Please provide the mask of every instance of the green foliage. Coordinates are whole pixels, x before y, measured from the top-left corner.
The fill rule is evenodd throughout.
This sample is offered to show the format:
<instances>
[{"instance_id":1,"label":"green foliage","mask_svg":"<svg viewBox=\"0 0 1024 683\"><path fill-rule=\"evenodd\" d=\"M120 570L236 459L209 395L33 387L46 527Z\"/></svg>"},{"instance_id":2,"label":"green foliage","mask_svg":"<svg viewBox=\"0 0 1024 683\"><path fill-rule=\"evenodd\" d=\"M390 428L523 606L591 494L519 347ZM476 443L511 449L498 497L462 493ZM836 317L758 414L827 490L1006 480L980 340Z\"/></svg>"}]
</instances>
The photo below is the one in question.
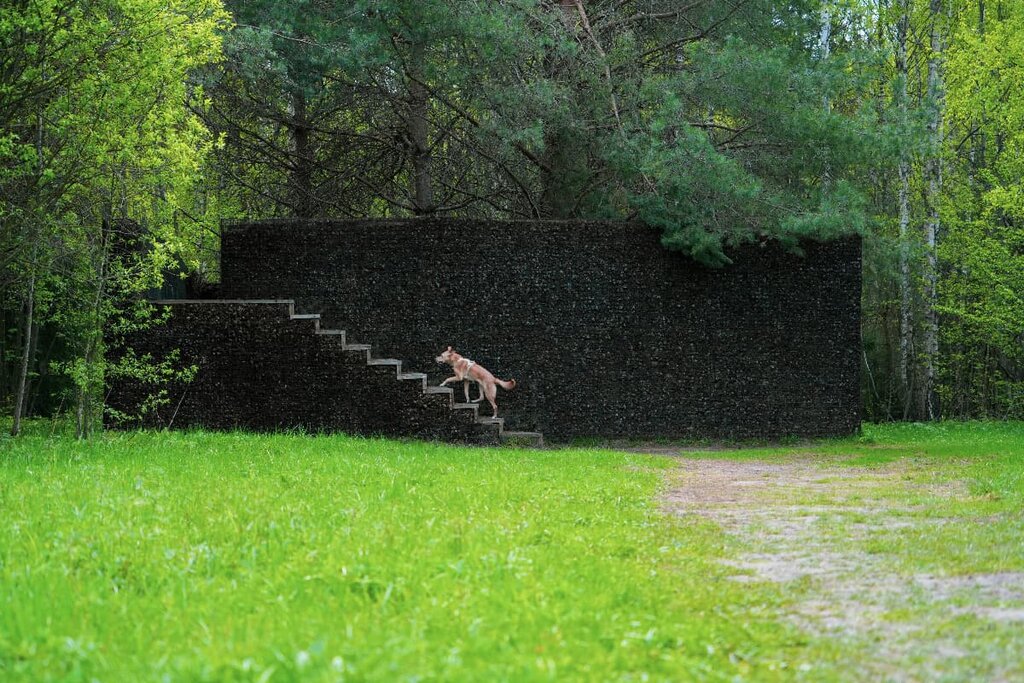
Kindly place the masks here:
<instances>
[{"instance_id":1,"label":"green foliage","mask_svg":"<svg viewBox=\"0 0 1024 683\"><path fill-rule=\"evenodd\" d=\"M72 3L50 1L8 4L0 9L0 38L6 67L0 71L0 247L5 308L20 304L31 296L37 302L35 324L50 326L70 342L72 356L55 367L65 370L75 385L82 430L87 432L101 401L104 370L103 328L122 302L158 285L162 274L178 263L196 267L206 251L218 204L203 202L201 169L214 141L199 119L185 107L186 100L203 98L188 76L194 69L217 59L227 18L217 0L92 0Z\"/></svg>"},{"instance_id":2,"label":"green foliage","mask_svg":"<svg viewBox=\"0 0 1024 683\"><path fill-rule=\"evenodd\" d=\"M649 131L638 131L640 138L655 142L664 171L654 177L655 197L667 194L672 201L654 204L641 195L641 219L668 227L666 241L682 247L701 244L699 260L718 264L725 259L719 247L770 237L791 243L800 238L825 239L868 230L864 194L857 172L866 167L876 167L884 157L877 124L867 118L824 108L821 102L855 83L842 77L842 64L812 62L807 52L759 45L732 37L719 47L700 45L692 51L694 72L657 86L680 92L689 105L660 115ZM664 137L662 121L668 122L676 149L685 150L683 156L657 142ZM691 122L684 129L679 121Z\"/></svg>"},{"instance_id":3,"label":"green foliage","mask_svg":"<svg viewBox=\"0 0 1024 683\"><path fill-rule=\"evenodd\" d=\"M1019 86L1024 29L1024 9L1016 4L943 0L937 19L932 17L930 1L910 0L905 3L891 3L865 35L876 36L877 50L891 61L875 70L878 85L857 95L859 99L874 99L880 117L892 122L897 150L907 158L909 170L909 231L904 239L898 233L898 179L891 171L877 176L870 196L877 229L869 243L864 299L867 372L865 390L867 413L878 418L902 418L906 413L905 396L922 384L913 376L906 387L898 376L901 337L909 347L912 366L926 361L922 324L926 308L938 310L939 351L932 361L938 369L937 388L944 414L956 417L1024 417L1024 275L1021 189L1024 185L1020 134L1024 105ZM923 228L928 221L926 163L934 155L941 166L935 276L938 290L932 301L925 294L925 281L932 273ZM908 74L903 79L895 70L896 31L904 5L908 14ZM941 85L938 101L928 96L928 59L935 58ZM901 289L909 291L910 331L900 330ZM907 89L905 121L899 110L901 82ZM934 27L942 52L933 54L929 37ZM926 128L936 111L939 115L937 132L931 135ZM908 262L905 286L898 261L903 254Z\"/></svg>"},{"instance_id":4,"label":"green foliage","mask_svg":"<svg viewBox=\"0 0 1024 683\"><path fill-rule=\"evenodd\" d=\"M151 393L139 404L131 414L109 407L105 409L110 422L116 425L136 424L152 412L170 403L166 387L171 383L189 383L194 379L198 371L198 367L194 365L182 367L179 349L174 349L158 360L148 354L138 357L132 348L128 348L113 362L107 362L104 380L115 381L125 378L130 378L147 387Z\"/></svg>"},{"instance_id":5,"label":"green foliage","mask_svg":"<svg viewBox=\"0 0 1024 683\"><path fill-rule=\"evenodd\" d=\"M942 309L948 319L943 331L947 350L944 360L946 401L958 415L1024 416L1024 160L1024 94L1018 86L1024 76L1024 8L1014 4L989 13L983 26L977 13L965 9L951 31L953 44L948 62L948 122L953 132L947 140L951 171L943 215L948 225L940 254L949 267L943 280Z\"/></svg>"},{"instance_id":6,"label":"green foliage","mask_svg":"<svg viewBox=\"0 0 1024 683\"><path fill-rule=\"evenodd\" d=\"M711 266L728 265L728 247L771 238L798 252L799 240L865 235L865 413L878 418L907 417L911 394L937 391L952 416L1024 416L1024 167L1023 8L1008 2L832 0L702 2L590 0L576 5L549 1L359 0L349 3L245 1L197 0L90 0L72 3L44 0L0 6L0 304L6 319L23 317L31 291L40 327L72 352L63 362L92 413L104 372L102 328L126 301L153 289L165 272L195 270L214 278L217 219L244 216L377 217L431 213L510 218L608 218L639 220L661 230L664 244ZM6 325L0 368L0 401L6 402L21 347L23 321ZM907 171L908 225L900 229L901 160ZM905 9L906 73L899 73L896 56ZM938 311L939 352L931 351L933 311ZM936 66L935 92L929 91L929 64ZM930 184L941 166L941 186Z\"/></svg>"},{"instance_id":7,"label":"green foliage","mask_svg":"<svg viewBox=\"0 0 1024 683\"><path fill-rule=\"evenodd\" d=\"M822 101L858 86L857 55L852 50L827 60L806 47L817 3L752 0L733 8L702 2L680 10L676 3L586 2L583 11L537 0L496 3L392 0L361 0L344 13L312 2L304 11L270 2L228 3L240 26L227 37L225 69L211 71L208 123L227 137L218 165L239 205L266 215L385 215L423 212L410 200L424 175L438 197L431 211L458 214L560 218L628 218L662 228L666 244L713 266L727 261L722 247L767 238L825 237L864 229L862 170L880 164L877 122L854 107L827 109ZM427 120L426 148L419 149L414 125L422 115ZM826 190L825 177L842 187L839 201ZM415 113L417 97L426 95L424 111Z\"/></svg>"}]
</instances>

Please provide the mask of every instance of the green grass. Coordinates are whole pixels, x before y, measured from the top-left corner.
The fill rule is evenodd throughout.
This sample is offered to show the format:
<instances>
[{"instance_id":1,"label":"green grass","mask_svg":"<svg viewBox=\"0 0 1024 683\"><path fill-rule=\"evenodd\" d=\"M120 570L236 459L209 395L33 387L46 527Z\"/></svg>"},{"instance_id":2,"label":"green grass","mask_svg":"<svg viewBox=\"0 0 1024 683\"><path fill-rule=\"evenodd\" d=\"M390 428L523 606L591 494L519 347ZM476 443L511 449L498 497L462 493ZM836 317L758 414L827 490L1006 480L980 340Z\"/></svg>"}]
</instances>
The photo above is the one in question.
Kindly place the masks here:
<instances>
[{"instance_id":1,"label":"green grass","mask_svg":"<svg viewBox=\"0 0 1024 683\"><path fill-rule=\"evenodd\" d=\"M91 443L35 437L3 442L0 479L0 679L47 680L300 680L585 680L695 677L713 679L783 666L792 633L761 613L764 596L721 581L721 539L710 523L677 523L659 512L656 495L669 460L608 452L487 450L335 437L144 433L106 436Z\"/></svg>"},{"instance_id":2,"label":"green grass","mask_svg":"<svg viewBox=\"0 0 1024 683\"><path fill-rule=\"evenodd\" d=\"M716 526L699 518L666 516L657 499L675 465L670 458L584 449L537 451L482 449L329 436L163 433L109 434L85 443L41 433L0 441L0 680L8 681L663 680L790 680L815 666L811 679L843 677L827 663L840 661L835 645L804 635L779 616L789 598L778 585L734 583L718 560L736 550ZM703 453L699 457L775 458L810 452L867 467L905 457L921 465L912 476L970 479L971 497L941 514L998 515L1024 502L1024 424L867 427L861 438L790 447ZM959 539L944 527L932 538L890 541L881 551L955 570L1021 566L1020 547L1001 545L994 531L981 552L946 553ZM1014 544L1021 539L1020 520L996 525Z\"/></svg>"}]
</instances>

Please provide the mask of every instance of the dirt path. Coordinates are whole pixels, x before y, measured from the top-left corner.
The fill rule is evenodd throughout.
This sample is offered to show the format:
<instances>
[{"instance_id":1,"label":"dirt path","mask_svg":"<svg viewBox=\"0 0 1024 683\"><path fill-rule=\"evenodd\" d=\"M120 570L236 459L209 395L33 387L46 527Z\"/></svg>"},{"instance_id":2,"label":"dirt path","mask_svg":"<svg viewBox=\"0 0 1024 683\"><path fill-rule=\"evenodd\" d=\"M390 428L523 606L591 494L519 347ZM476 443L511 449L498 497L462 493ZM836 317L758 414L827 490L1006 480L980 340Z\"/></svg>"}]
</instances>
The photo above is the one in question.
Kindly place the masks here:
<instances>
[{"instance_id":1,"label":"dirt path","mask_svg":"<svg viewBox=\"0 0 1024 683\"><path fill-rule=\"evenodd\" d=\"M1015 572L944 576L914 571L889 546L895 539L929 535L937 526L977 523L933 514L927 501L950 502L967 495L960 483L930 480L905 461L863 469L810 456L774 462L684 458L665 503L675 514L703 516L721 525L735 542L736 551L725 563L736 572L729 579L743 582L764 581L781 583L790 601L784 616L812 635L844 640L843 651L857 652L851 680L1011 680L1020 667L1024 652L1008 653L1001 646L975 648L975 629L997 629L996 638L985 637L985 643L1023 645L1017 633L1024 632L1024 574Z\"/></svg>"}]
</instances>

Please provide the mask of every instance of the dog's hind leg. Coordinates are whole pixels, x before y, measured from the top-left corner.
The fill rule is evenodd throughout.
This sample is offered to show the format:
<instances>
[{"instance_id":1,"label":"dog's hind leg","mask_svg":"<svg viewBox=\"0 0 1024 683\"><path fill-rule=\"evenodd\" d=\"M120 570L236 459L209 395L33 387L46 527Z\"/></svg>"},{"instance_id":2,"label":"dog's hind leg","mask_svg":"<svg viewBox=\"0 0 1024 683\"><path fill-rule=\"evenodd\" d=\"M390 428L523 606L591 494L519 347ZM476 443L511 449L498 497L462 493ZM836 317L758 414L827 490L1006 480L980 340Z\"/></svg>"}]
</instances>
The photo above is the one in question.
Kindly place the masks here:
<instances>
[{"instance_id":1,"label":"dog's hind leg","mask_svg":"<svg viewBox=\"0 0 1024 683\"><path fill-rule=\"evenodd\" d=\"M497 419L496 391L496 386L493 382L486 385L486 397L493 409L493 417ZM484 385L481 383L481 390L484 391Z\"/></svg>"}]
</instances>

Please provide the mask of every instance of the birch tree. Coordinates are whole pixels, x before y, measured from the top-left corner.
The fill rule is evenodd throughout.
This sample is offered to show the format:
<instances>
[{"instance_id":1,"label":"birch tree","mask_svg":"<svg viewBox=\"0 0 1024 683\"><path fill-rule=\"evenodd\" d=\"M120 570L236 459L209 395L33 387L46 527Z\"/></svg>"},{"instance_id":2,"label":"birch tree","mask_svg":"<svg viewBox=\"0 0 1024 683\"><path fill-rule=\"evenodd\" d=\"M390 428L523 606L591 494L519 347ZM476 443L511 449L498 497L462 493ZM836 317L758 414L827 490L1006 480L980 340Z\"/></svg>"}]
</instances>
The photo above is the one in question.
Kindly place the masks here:
<instances>
[{"instance_id":1,"label":"birch tree","mask_svg":"<svg viewBox=\"0 0 1024 683\"><path fill-rule=\"evenodd\" d=\"M924 170L926 185L926 220L924 226L924 243L925 257L923 281L924 308L923 313L921 377L917 387L915 416L919 419L939 419L936 386L936 366L939 348L938 278L938 244L941 220L942 162L944 99L941 71L943 54L943 0L929 0L930 48L927 64L927 96L930 113L928 124L929 145Z\"/></svg>"}]
</instances>

